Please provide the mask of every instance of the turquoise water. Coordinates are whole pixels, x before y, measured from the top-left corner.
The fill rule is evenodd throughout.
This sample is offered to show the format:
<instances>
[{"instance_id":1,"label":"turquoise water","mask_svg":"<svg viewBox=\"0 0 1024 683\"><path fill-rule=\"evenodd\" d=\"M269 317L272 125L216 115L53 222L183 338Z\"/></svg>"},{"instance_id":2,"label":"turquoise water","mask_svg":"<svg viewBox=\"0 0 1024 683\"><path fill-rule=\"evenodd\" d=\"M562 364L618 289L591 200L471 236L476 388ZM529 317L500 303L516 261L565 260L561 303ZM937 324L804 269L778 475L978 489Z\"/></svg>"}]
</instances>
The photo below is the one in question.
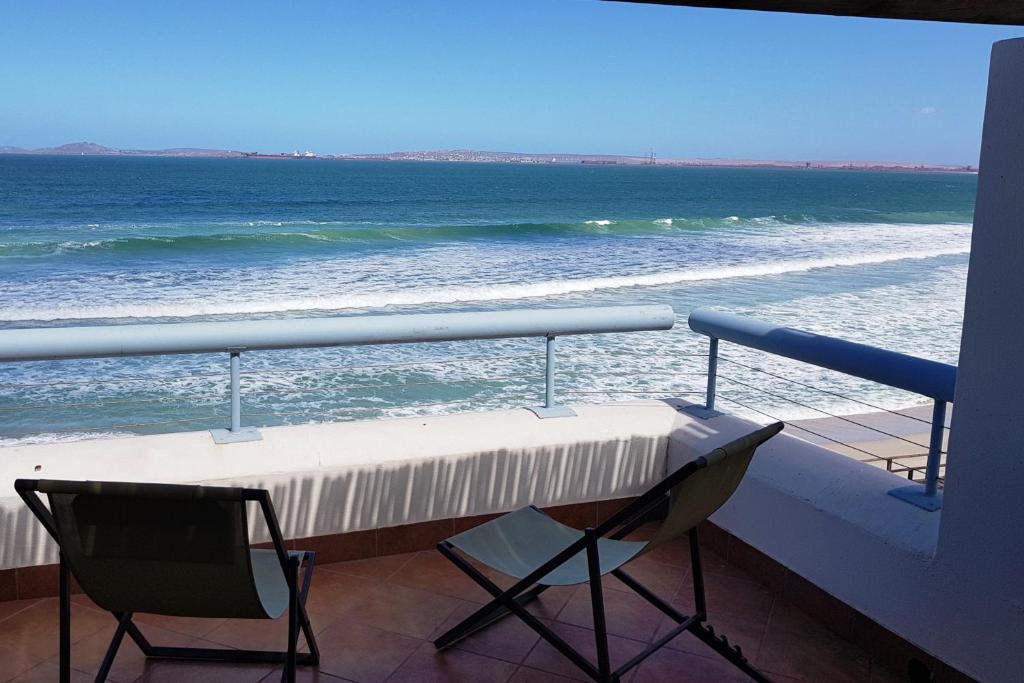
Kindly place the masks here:
<instances>
[{"instance_id":1,"label":"turquoise water","mask_svg":"<svg viewBox=\"0 0 1024 683\"><path fill-rule=\"evenodd\" d=\"M785 170L252 160L0 157L0 328L247 318L347 315L659 302L674 305L682 323L672 332L566 339L558 383L566 401L602 401L696 391L701 383L703 341L687 331L684 318L692 307L709 305L955 363L976 184L971 175ZM539 341L512 341L246 354L244 416L257 425L535 404L541 396ZM191 356L0 366L0 433L9 443L97 434L170 431L221 426L226 408L226 357ZM916 398L728 347L723 353L888 407L917 403ZM831 411L850 412L864 407L801 390L791 396ZM738 383L721 394L767 407L766 399ZM770 410L786 417L816 414L776 400ZM766 380L737 366L730 371L747 384Z\"/></svg>"}]
</instances>

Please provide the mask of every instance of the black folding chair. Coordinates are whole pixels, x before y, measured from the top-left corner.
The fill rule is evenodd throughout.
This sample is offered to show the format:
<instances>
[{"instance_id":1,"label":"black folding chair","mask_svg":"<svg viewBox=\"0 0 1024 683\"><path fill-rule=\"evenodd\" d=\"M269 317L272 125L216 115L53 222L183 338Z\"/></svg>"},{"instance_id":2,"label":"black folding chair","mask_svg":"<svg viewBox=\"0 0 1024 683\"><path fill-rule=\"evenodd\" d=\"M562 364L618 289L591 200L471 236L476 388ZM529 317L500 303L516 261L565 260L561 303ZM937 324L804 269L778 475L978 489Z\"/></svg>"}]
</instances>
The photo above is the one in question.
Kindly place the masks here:
<instances>
[{"instance_id":1,"label":"black folding chair","mask_svg":"<svg viewBox=\"0 0 1024 683\"><path fill-rule=\"evenodd\" d=\"M61 683L70 682L70 575L74 577L85 594L117 619L118 625L95 679L104 682L126 633L148 658L284 664L282 680L293 683L297 664L318 665L320 655L305 607L316 553L286 550L269 493L264 490L207 486L19 479L14 483L17 491L60 548L59 666ZM287 611L289 623L287 651L268 651L154 646L132 621L134 612L189 617L275 619ZM258 502L270 532L273 550L250 549L246 510L248 502ZM299 630L307 643L309 653L297 653ZM48 496L49 509L44 505L38 493ZM301 586L298 576L304 564Z\"/></svg>"},{"instance_id":2,"label":"black folding chair","mask_svg":"<svg viewBox=\"0 0 1024 683\"><path fill-rule=\"evenodd\" d=\"M522 508L441 542L437 549L495 598L433 642L438 649L447 648L510 613L518 617L598 683L612 683L684 631L692 634L758 682L768 680L746 660L740 647L732 647L725 636L718 636L708 621L697 526L728 500L741 481L757 447L783 429L783 423L775 423L733 441L681 467L602 524L582 531L560 524L533 506ZM601 576L610 573L677 623L674 628L617 669L611 670L601 582ZM621 569L627 562L688 533L696 614L685 616ZM597 656L596 666L527 610L524 606L549 587L590 582ZM650 514L667 500L669 511L650 541L635 542L620 540L646 522ZM520 580L504 592L455 551Z\"/></svg>"}]
</instances>

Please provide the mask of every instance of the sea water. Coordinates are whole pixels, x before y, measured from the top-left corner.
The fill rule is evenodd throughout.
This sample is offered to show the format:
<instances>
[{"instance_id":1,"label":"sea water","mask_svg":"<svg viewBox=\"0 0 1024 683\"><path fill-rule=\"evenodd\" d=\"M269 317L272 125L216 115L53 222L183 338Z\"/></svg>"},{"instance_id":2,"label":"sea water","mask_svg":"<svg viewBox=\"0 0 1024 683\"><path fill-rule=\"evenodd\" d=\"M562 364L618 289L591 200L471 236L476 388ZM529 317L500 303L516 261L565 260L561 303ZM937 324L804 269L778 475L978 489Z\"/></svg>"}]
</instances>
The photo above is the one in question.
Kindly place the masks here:
<instances>
[{"instance_id":1,"label":"sea water","mask_svg":"<svg viewBox=\"0 0 1024 683\"><path fill-rule=\"evenodd\" d=\"M701 401L708 340L689 331L685 317L694 307L707 306L955 364L959 343L976 178L967 174L758 169L284 160L0 156L0 329L212 320L309 317L660 303L672 305L679 316L675 330L560 339L556 396L565 402L601 402L672 396ZM543 398L543 341L539 339L244 353L243 423L261 425L357 419L535 405ZM227 355L0 364L0 444L223 427L227 410ZM926 399L723 343L719 407L760 419L809 417L919 404Z\"/></svg>"}]
</instances>

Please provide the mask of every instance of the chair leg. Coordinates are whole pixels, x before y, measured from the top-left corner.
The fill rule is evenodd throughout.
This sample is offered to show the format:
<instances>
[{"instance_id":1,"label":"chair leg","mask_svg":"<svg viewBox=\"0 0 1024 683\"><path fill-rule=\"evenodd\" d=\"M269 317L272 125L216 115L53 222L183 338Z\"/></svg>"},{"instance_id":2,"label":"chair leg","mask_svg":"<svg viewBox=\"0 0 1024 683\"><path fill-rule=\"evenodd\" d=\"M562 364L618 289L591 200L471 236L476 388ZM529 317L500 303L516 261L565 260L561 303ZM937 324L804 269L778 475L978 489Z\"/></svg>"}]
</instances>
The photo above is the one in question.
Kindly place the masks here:
<instances>
[{"instance_id":1,"label":"chair leg","mask_svg":"<svg viewBox=\"0 0 1024 683\"><path fill-rule=\"evenodd\" d=\"M125 628L127 634L146 657L153 656L153 647L134 623L133 621L129 621ZM116 619L118 615L114 615Z\"/></svg>"},{"instance_id":2,"label":"chair leg","mask_svg":"<svg viewBox=\"0 0 1024 683\"><path fill-rule=\"evenodd\" d=\"M71 670L70 661L71 656L70 627L70 574L62 552L59 561L59 683L70 683L70 674Z\"/></svg>"},{"instance_id":3,"label":"chair leg","mask_svg":"<svg viewBox=\"0 0 1024 683\"><path fill-rule=\"evenodd\" d=\"M600 672L582 655L533 615L527 611L519 601L520 596L514 593L515 587L507 591L503 591L475 568L452 551L451 546L443 543L437 547L445 556L486 591L494 596L494 600L483 608L489 613L500 607L506 608L537 633L595 681L602 681ZM453 633L449 632L433 643L439 648L450 645L453 640L445 645L441 643ZM465 633L458 637L465 637Z\"/></svg>"},{"instance_id":4,"label":"chair leg","mask_svg":"<svg viewBox=\"0 0 1024 683\"><path fill-rule=\"evenodd\" d=\"M104 683L106 680L129 625L132 619L132 613L123 613L118 618L118 626L109 645L104 657L95 677L95 683Z\"/></svg>"},{"instance_id":5,"label":"chair leg","mask_svg":"<svg viewBox=\"0 0 1024 683\"><path fill-rule=\"evenodd\" d=\"M303 581L301 591L298 598L298 609L299 625L309 651L309 661L311 665L318 666L320 661L320 653L307 611L305 607L312 579L316 552L305 552L305 569L303 573Z\"/></svg>"},{"instance_id":6,"label":"chair leg","mask_svg":"<svg viewBox=\"0 0 1024 683\"><path fill-rule=\"evenodd\" d=\"M513 613L496 600L495 600L480 608L434 641L435 647L442 649L448 648L467 637L487 627ZM538 584L515 599L518 604L524 606L532 601L550 586Z\"/></svg>"},{"instance_id":7,"label":"chair leg","mask_svg":"<svg viewBox=\"0 0 1024 683\"><path fill-rule=\"evenodd\" d=\"M287 580L289 588L288 626L288 643L287 656L281 680L285 683L295 683L297 664L297 643L299 628L299 605L298 566L301 558L293 556L289 559Z\"/></svg>"},{"instance_id":8,"label":"chair leg","mask_svg":"<svg viewBox=\"0 0 1024 683\"><path fill-rule=\"evenodd\" d=\"M696 526L689 530L689 540L691 555L691 573L695 604L695 613L702 622L706 617L707 611L704 580L700 550L698 532Z\"/></svg>"},{"instance_id":9,"label":"chair leg","mask_svg":"<svg viewBox=\"0 0 1024 683\"><path fill-rule=\"evenodd\" d=\"M602 683L610 682L611 676L607 630L597 541L597 537L593 528L587 528L585 532L588 541L587 548L587 557L595 639L598 664L598 669Z\"/></svg>"}]
</instances>

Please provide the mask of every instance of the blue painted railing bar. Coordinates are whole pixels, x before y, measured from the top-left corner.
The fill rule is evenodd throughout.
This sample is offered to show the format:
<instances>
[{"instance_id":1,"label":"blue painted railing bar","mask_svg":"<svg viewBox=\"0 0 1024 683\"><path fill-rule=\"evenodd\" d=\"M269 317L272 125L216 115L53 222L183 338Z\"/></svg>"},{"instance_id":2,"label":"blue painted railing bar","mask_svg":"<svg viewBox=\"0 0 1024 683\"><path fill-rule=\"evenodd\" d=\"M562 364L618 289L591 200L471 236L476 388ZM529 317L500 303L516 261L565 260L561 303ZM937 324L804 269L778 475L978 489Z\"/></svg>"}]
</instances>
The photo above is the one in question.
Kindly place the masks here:
<instances>
[{"instance_id":1,"label":"blue painted railing bar","mask_svg":"<svg viewBox=\"0 0 1024 683\"><path fill-rule=\"evenodd\" d=\"M670 329L676 320L672 308L666 304L552 309L520 309L497 311L232 321L18 329L0 331L0 362L79 359L87 358L179 354L300 348L432 342L528 337L539 337Z\"/></svg>"},{"instance_id":2,"label":"blue painted railing bar","mask_svg":"<svg viewBox=\"0 0 1024 683\"><path fill-rule=\"evenodd\" d=\"M751 318L709 309L696 309L689 314L688 323L691 329L710 338L707 391L705 407L709 413L714 410L715 401L719 339L922 395L933 399L934 405L924 488L917 485L895 489L892 494L925 509L936 510L941 508L941 498L938 494L938 482L943 440L946 404L954 401L957 368L951 365L854 342L777 325Z\"/></svg>"},{"instance_id":3,"label":"blue painted railing bar","mask_svg":"<svg viewBox=\"0 0 1024 683\"><path fill-rule=\"evenodd\" d=\"M804 362L946 402L953 402L957 370L955 366L871 346L772 324L764 321L708 309L696 309L690 313L688 321L690 329L707 336Z\"/></svg>"},{"instance_id":4,"label":"blue painted railing bar","mask_svg":"<svg viewBox=\"0 0 1024 683\"><path fill-rule=\"evenodd\" d=\"M676 314L668 305L636 305L628 306L532 309L497 311L285 319L20 329L0 330L0 362L61 360L112 357L228 352L230 359L230 428L213 432L216 439L223 443L260 438L256 430L241 427L240 370L242 352L262 350L539 337L546 338L545 407L531 409L542 417L572 416L572 411L554 402L554 370L555 338L562 336L672 329Z\"/></svg>"}]
</instances>

